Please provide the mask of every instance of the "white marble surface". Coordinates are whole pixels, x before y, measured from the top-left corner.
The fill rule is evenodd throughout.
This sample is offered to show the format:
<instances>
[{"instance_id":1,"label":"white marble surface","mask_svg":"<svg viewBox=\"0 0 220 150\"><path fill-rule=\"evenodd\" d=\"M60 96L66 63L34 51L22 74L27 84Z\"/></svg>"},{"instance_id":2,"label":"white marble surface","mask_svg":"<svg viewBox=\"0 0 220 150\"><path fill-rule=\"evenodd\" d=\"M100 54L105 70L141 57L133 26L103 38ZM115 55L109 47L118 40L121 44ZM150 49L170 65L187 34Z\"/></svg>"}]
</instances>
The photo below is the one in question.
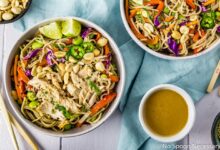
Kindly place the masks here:
<instances>
[{"instance_id":1,"label":"white marble surface","mask_svg":"<svg viewBox=\"0 0 220 150\"><path fill-rule=\"evenodd\" d=\"M104 124L95 130L87 134L77 137L67 138L63 138L53 137L46 135L40 133L27 127L25 127L38 143L42 150L48 150L116 150L119 138L121 118L121 113L117 110ZM212 121L215 116L220 110L220 99L217 95L217 89L211 94L205 96L197 105L197 117L195 125L193 129L190 133L180 144L211 144L210 133L210 129ZM2 59L5 64L5 59L9 53L13 45L22 33L13 29L12 23L7 25L0 25L0 71L2 66ZM1 114L0 115L0 150L13 150L10 138L8 132ZM30 148L26 142L17 134L19 145L21 150L29 150ZM192 147L190 150L194 150ZM1 71L0 76L1 78Z\"/></svg>"}]
</instances>

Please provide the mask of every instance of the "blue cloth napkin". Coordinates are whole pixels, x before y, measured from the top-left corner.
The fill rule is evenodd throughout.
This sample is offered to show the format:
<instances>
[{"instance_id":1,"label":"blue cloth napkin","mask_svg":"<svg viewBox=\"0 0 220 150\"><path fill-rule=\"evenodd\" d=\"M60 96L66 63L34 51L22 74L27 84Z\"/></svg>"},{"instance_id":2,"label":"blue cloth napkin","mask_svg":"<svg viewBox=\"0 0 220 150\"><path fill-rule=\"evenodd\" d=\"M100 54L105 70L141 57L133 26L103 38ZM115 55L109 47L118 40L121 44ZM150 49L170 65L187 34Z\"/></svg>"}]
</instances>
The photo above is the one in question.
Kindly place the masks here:
<instances>
[{"instance_id":1,"label":"blue cloth napkin","mask_svg":"<svg viewBox=\"0 0 220 150\"><path fill-rule=\"evenodd\" d=\"M25 16L13 24L16 28L23 31L43 19L62 16L75 16L84 18L94 22L103 28L113 37L120 49L123 55L126 67L126 84L124 97L121 100L120 109L123 113L121 132L118 148L120 150L151 150L174 149L173 145L164 145L151 139L145 133L140 125L138 118L138 107L141 99L147 90L156 85L163 83L168 83L177 85L183 88L192 96L195 101L198 101L204 94L214 69L220 57L220 53L219 49L216 49L204 56L191 60L171 61L158 58L149 54L137 46L127 33L123 25L120 15L119 4L119 0L61 0L33 0L30 8Z\"/></svg>"}]
</instances>

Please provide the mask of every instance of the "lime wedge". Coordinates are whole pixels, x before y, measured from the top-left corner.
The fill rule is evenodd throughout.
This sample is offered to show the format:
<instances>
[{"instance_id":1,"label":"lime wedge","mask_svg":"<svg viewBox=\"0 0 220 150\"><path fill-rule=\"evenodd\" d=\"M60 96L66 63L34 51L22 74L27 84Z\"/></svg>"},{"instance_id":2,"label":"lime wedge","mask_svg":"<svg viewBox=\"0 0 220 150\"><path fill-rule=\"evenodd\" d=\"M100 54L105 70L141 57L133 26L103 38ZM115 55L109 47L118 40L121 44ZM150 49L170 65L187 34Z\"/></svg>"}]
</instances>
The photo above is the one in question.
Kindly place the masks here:
<instances>
[{"instance_id":1,"label":"lime wedge","mask_svg":"<svg viewBox=\"0 0 220 150\"><path fill-rule=\"evenodd\" d=\"M40 28L39 29L40 33L44 35L44 36L49 38L52 39L61 39L62 37L61 27L58 22L53 22L48 25L44 26Z\"/></svg>"},{"instance_id":2,"label":"lime wedge","mask_svg":"<svg viewBox=\"0 0 220 150\"><path fill-rule=\"evenodd\" d=\"M63 35L67 36L68 37L75 37L79 35L81 31L81 24L77 21L72 19L68 19L68 20L62 22L62 31Z\"/></svg>"}]
</instances>

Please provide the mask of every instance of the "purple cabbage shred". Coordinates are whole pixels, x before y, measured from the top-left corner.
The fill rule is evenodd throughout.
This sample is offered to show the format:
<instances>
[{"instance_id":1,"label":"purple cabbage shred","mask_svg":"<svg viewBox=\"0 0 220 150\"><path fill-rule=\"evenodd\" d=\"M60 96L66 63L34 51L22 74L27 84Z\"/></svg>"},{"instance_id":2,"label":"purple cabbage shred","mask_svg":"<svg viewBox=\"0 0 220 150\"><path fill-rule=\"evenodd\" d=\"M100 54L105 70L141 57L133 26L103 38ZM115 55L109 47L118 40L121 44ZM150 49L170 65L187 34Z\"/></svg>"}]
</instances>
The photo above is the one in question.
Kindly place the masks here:
<instances>
[{"instance_id":1,"label":"purple cabbage shred","mask_svg":"<svg viewBox=\"0 0 220 150\"><path fill-rule=\"evenodd\" d=\"M91 32L92 28L89 27L87 28L83 31L82 35L81 35L83 39L87 37L90 32Z\"/></svg>"},{"instance_id":2,"label":"purple cabbage shred","mask_svg":"<svg viewBox=\"0 0 220 150\"><path fill-rule=\"evenodd\" d=\"M169 47L176 56L180 55L179 54L178 45L176 41L170 37L168 40L168 43Z\"/></svg>"},{"instance_id":3,"label":"purple cabbage shred","mask_svg":"<svg viewBox=\"0 0 220 150\"><path fill-rule=\"evenodd\" d=\"M22 59L27 60L36 56L40 50L43 50L40 48L38 49L36 49L27 54L27 55Z\"/></svg>"}]
</instances>

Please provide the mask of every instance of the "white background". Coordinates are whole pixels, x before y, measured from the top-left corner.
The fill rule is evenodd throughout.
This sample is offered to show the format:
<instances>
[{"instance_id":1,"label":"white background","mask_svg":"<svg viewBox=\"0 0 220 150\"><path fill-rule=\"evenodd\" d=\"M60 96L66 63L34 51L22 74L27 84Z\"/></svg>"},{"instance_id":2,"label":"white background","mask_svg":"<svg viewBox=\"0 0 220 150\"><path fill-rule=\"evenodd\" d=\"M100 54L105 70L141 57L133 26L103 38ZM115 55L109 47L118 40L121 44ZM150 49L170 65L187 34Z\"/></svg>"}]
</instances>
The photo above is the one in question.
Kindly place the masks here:
<instances>
[{"instance_id":1,"label":"white background","mask_svg":"<svg viewBox=\"0 0 220 150\"><path fill-rule=\"evenodd\" d=\"M52 137L41 133L35 130L25 127L34 138L43 150L116 150L119 139L121 119L121 114L118 109L102 126L89 133L78 137L66 138ZM180 144L211 144L211 136L210 138L211 126L213 121L218 112L220 112L220 99L217 95L217 89L212 93L206 95L196 106L196 110L197 112L195 125L190 133L184 140L180 141ZM0 25L0 70L2 70L1 67L5 64L6 60L5 60L10 52L13 45L22 33L14 29L12 24L8 24L6 25ZM0 113L0 150L13 150L12 144L8 133L7 128ZM17 134L19 145L21 150L29 150L30 148L26 142ZM189 149L192 150L202 150L201 147L198 149L194 148ZM7 104L7 99L5 99L5 100ZM205 147L204 150L208 150ZM8 106L9 110L11 108Z\"/></svg>"}]
</instances>

